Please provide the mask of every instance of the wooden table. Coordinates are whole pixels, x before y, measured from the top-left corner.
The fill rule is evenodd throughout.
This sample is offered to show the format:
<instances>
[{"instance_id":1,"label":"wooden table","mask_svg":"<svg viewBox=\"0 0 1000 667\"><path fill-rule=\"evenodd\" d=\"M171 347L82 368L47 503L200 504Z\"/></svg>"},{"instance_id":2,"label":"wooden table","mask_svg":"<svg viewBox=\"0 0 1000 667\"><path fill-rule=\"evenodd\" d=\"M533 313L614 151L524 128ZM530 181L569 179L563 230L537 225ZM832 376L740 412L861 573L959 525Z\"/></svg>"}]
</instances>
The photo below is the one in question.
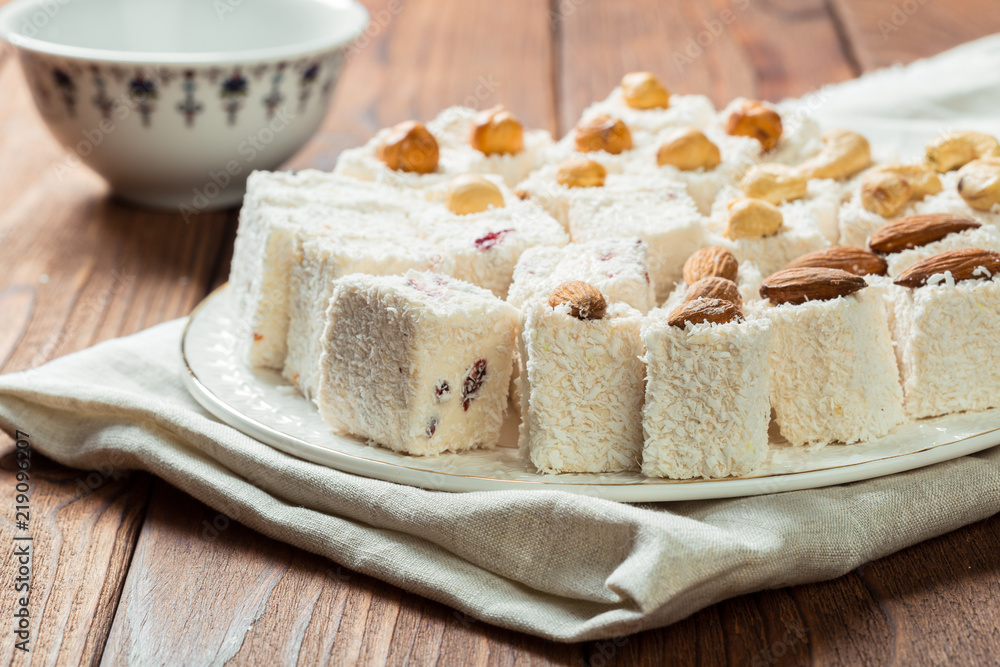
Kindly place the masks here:
<instances>
[{"instance_id":1,"label":"wooden table","mask_svg":"<svg viewBox=\"0 0 1000 667\"><path fill-rule=\"evenodd\" d=\"M747 595L715 605L671 627L610 641L565 646L489 626L442 606L254 533L146 473L106 482L90 493L82 483L85 473L35 458L33 658L39 665L76 663L201 664L227 661L246 664L387 662L614 664L835 664L996 663L1000 658L1000 515L872 563L834 581ZM780 100L896 62L907 62L1000 29L996 0L615 0L368 0L377 34L347 69L323 131L288 166L331 168L340 149L361 143L380 127L411 117L427 119L449 104L507 104L528 124L564 133L588 102L603 97L625 71L647 69L660 73L674 91L707 93L719 106L737 94ZM5 372L19 370L186 313L226 278L236 223L236 211L205 214L185 225L178 214L141 211L108 200L103 182L83 167L61 175L52 166L65 157L39 121L10 51L0 58L0 314L0 358ZM13 443L5 441L0 476L5 509L13 505ZM13 558L0 565L4 627L11 628ZM27 664L5 629L0 660ZM5 517L2 531L8 538L14 529Z\"/></svg>"}]
</instances>

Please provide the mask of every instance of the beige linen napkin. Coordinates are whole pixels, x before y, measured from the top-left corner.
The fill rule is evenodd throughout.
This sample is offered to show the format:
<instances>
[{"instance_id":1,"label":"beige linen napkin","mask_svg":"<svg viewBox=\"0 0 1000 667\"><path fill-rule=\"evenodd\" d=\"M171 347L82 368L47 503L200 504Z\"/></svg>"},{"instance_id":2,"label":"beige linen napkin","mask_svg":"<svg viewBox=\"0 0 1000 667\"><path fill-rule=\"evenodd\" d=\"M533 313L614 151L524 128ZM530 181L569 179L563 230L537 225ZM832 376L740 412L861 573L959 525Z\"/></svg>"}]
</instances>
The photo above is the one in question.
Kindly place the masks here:
<instances>
[{"instance_id":1,"label":"beige linen napkin","mask_svg":"<svg viewBox=\"0 0 1000 667\"><path fill-rule=\"evenodd\" d=\"M490 623L562 641L607 638L672 623L712 603L747 592L833 578L865 562L1000 512L1000 448L907 473L836 487L739 499L663 504L629 505L552 491L511 491L457 494L427 491L342 473L283 454L244 435L208 415L184 390L179 346L184 321L178 320L56 360L38 369L0 377L0 424L10 433L19 428L30 432L35 449L68 466L108 471L148 470L238 521L272 537L328 557L348 567L444 603ZM995 79L978 94L1000 98L1000 41L994 39L964 47L961 66L946 56L923 65L914 85L928 87L927 76L970 68ZM868 99L863 81L821 91L827 110L846 105L859 120ZM902 69L883 74L882 91L914 70ZM896 86L911 108L922 98L909 86ZM907 140L916 145L934 131L923 127ZM882 123L876 112L865 122ZM885 120L898 127L905 119Z\"/></svg>"}]
</instances>

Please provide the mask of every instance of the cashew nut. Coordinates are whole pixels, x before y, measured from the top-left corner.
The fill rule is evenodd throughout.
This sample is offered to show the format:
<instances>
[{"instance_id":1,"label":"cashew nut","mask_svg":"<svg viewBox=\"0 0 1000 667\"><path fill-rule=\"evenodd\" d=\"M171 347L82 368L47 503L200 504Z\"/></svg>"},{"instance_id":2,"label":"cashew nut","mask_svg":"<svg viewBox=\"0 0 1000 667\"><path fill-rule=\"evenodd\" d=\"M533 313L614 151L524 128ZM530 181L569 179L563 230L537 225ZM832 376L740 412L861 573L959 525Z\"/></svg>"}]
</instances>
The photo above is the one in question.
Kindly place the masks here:
<instances>
[{"instance_id":1,"label":"cashew nut","mask_svg":"<svg viewBox=\"0 0 1000 667\"><path fill-rule=\"evenodd\" d=\"M775 204L791 201L805 197L807 193L808 181L797 169L777 163L764 163L752 167L744 176L739 184L742 191L747 197L759 199Z\"/></svg>"},{"instance_id":2,"label":"cashew nut","mask_svg":"<svg viewBox=\"0 0 1000 667\"><path fill-rule=\"evenodd\" d=\"M758 199L740 199L728 204L729 218L725 236L733 240L762 238L776 234L783 227L783 214L774 204Z\"/></svg>"},{"instance_id":3,"label":"cashew nut","mask_svg":"<svg viewBox=\"0 0 1000 667\"><path fill-rule=\"evenodd\" d=\"M845 179L867 168L871 162L870 144L865 137L855 132L842 129L833 129L823 135L824 148L816 155L802 163L799 168L808 179Z\"/></svg>"},{"instance_id":4,"label":"cashew nut","mask_svg":"<svg viewBox=\"0 0 1000 667\"><path fill-rule=\"evenodd\" d=\"M972 161L963 166L958 173L960 179L958 185L958 192L970 207L982 211L990 211L1000 203L1000 158L985 158Z\"/></svg>"},{"instance_id":5,"label":"cashew nut","mask_svg":"<svg viewBox=\"0 0 1000 667\"><path fill-rule=\"evenodd\" d=\"M881 173L889 173L898 175L907 180L912 189L911 199L920 200L927 196L940 193L943 187L937 174L927 163L910 164L892 163L877 166L870 170L868 174Z\"/></svg>"},{"instance_id":6,"label":"cashew nut","mask_svg":"<svg viewBox=\"0 0 1000 667\"><path fill-rule=\"evenodd\" d=\"M925 148L927 162L931 164L938 172L944 173L961 167L969 162L980 158L1000 156L1000 142L994 137L985 133L970 131L957 131L940 135L929 142Z\"/></svg>"}]
</instances>

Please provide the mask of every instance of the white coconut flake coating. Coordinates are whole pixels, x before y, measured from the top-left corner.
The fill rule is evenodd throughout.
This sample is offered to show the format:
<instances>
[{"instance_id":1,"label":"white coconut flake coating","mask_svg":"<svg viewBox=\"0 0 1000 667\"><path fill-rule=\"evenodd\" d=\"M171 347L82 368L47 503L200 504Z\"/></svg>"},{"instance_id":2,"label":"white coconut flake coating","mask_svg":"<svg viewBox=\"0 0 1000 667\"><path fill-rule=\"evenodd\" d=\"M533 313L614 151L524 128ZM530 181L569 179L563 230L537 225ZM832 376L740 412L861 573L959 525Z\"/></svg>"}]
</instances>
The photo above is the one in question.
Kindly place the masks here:
<instances>
[{"instance_id":1,"label":"white coconut flake coating","mask_svg":"<svg viewBox=\"0 0 1000 667\"><path fill-rule=\"evenodd\" d=\"M914 419L956 412L982 410L1000 406L1000 366L997 362L997 333L1000 329L1000 276L988 280L952 281L942 276L941 284L914 289L900 288L894 299L895 309L893 327L904 391L906 414Z\"/></svg>"},{"instance_id":2,"label":"white coconut flake coating","mask_svg":"<svg viewBox=\"0 0 1000 667\"><path fill-rule=\"evenodd\" d=\"M641 414L644 392L644 367L640 358L643 353L640 331L643 319L639 312L623 303L611 303L603 319L582 321L570 315L566 303L552 309L544 300L534 300L525 305L522 311L519 345L521 364L519 382L522 420L519 443L520 450L542 473L607 472L639 469L642 444Z\"/></svg>"},{"instance_id":3,"label":"white coconut flake coating","mask_svg":"<svg viewBox=\"0 0 1000 667\"><path fill-rule=\"evenodd\" d=\"M849 443L868 441L885 435L904 420L901 388L887 323L886 310L879 295L865 289L853 295L826 301L813 301L798 305L785 304L766 308L762 313L773 323L775 341L770 360L771 401L781 433L792 445L825 444L837 441Z\"/></svg>"},{"instance_id":4,"label":"white coconut flake coating","mask_svg":"<svg viewBox=\"0 0 1000 667\"><path fill-rule=\"evenodd\" d=\"M632 140L632 149L615 154L603 151L580 152L576 145L576 127L572 128L566 135L547 149L541 153L542 165L558 165L570 159L588 159L601 163L609 173L620 173L632 165L654 164L657 146L655 134L631 127L626 121Z\"/></svg>"},{"instance_id":5,"label":"white coconut flake coating","mask_svg":"<svg viewBox=\"0 0 1000 667\"><path fill-rule=\"evenodd\" d=\"M522 201L505 189L505 206L467 215L458 215L451 212L443 202L431 202L414 218L420 237L454 259L456 277L490 290L498 297L505 298L512 281L514 268L523 251L536 246L564 246L570 241L562 225L532 201Z\"/></svg>"},{"instance_id":6,"label":"white coconut flake coating","mask_svg":"<svg viewBox=\"0 0 1000 667\"><path fill-rule=\"evenodd\" d=\"M568 229L568 215L569 207L575 193L589 188L568 187L559 183L557 179L560 164L546 164L536 170L514 188L514 192L520 197L531 201L537 204ZM594 159L603 165L609 174L623 174L623 164L603 162L599 159Z\"/></svg>"},{"instance_id":7,"label":"white coconut flake coating","mask_svg":"<svg viewBox=\"0 0 1000 667\"><path fill-rule=\"evenodd\" d=\"M984 226L979 228L969 229L949 235L940 240L926 245L885 256L888 266L888 272L890 276L897 276L915 263L947 251L960 249L979 248L1000 252L1000 228L989 226Z\"/></svg>"},{"instance_id":8,"label":"white coconut flake coating","mask_svg":"<svg viewBox=\"0 0 1000 667\"><path fill-rule=\"evenodd\" d=\"M647 133L655 134L669 128L692 127L705 130L713 123L716 111L711 101L705 96L692 94L688 95L674 94L669 96L669 104L668 108L638 109L632 108L625 102L621 87L617 86L611 92L608 97L587 107L581 115L581 121L587 121L598 115L605 114L621 119L629 128Z\"/></svg>"},{"instance_id":9,"label":"white coconut flake coating","mask_svg":"<svg viewBox=\"0 0 1000 667\"><path fill-rule=\"evenodd\" d=\"M819 217L824 204L807 200L784 203L778 207L783 214L784 224L779 232L771 236L760 238L729 239L723 236L729 217L728 207L731 202L741 197L742 193L735 188L727 187L719 195L713 207L713 214L708 220L709 233L708 244L721 246L730 250L740 262L750 261L757 267L763 277L768 276L800 256L830 247L830 242L820 229Z\"/></svg>"},{"instance_id":10,"label":"white coconut flake coating","mask_svg":"<svg viewBox=\"0 0 1000 667\"><path fill-rule=\"evenodd\" d=\"M799 107L792 103L773 104L764 102L764 106L777 111L782 120L782 134L775 148L760 155L759 162L771 162L794 166L813 156L823 148L822 133L818 124L805 108ZM716 117L715 126L725 131L730 116L734 110L745 102L747 98L736 98Z\"/></svg>"},{"instance_id":11,"label":"white coconut flake coating","mask_svg":"<svg viewBox=\"0 0 1000 667\"><path fill-rule=\"evenodd\" d=\"M483 289L439 274L410 272L403 276L350 275L337 280L327 315L317 402L321 416L335 431L363 437L396 451L412 455L431 455L444 452L496 446L506 406L518 325L518 311Z\"/></svg>"},{"instance_id":12,"label":"white coconut flake coating","mask_svg":"<svg viewBox=\"0 0 1000 667\"><path fill-rule=\"evenodd\" d=\"M314 397L319 380L319 364L322 347L321 342L326 314L336 279L354 273L385 275L405 274L408 270L431 271L441 274L453 274L455 262L430 244L417 238L415 234L400 233L383 239L351 239L349 235L330 232L323 234L299 231L293 249L293 265L290 283L290 315L287 338L287 353L282 374L308 398ZM363 226L366 221L359 214L357 224Z\"/></svg>"},{"instance_id":13,"label":"white coconut flake coating","mask_svg":"<svg viewBox=\"0 0 1000 667\"><path fill-rule=\"evenodd\" d=\"M301 229L321 230L336 227L342 211L369 213L372 219L405 220L408 211L418 209L423 203L416 198L379 184L358 182L344 177L312 170L296 173L255 171L249 177L231 264L230 283L239 325L238 336L245 341L245 359L254 367L281 368L285 359L288 318L288 294L294 236ZM365 234L363 227L355 230L355 236Z\"/></svg>"},{"instance_id":14,"label":"white coconut flake coating","mask_svg":"<svg viewBox=\"0 0 1000 667\"><path fill-rule=\"evenodd\" d=\"M455 106L444 110L427 125L428 129L437 139L441 147L466 155L464 163L469 173L492 174L500 176L508 187L512 187L527 177L541 159L543 151L553 144L552 136L546 130L523 130L524 149L516 154L486 155L473 148L470 143L475 118L480 111L469 107Z\"/></svg>"},{"instance_id":15,"label":"white coconut flake coating","mask_svg":"<svg viewBox=\"0 0 1000 667\"><path fill-rule=\"evenodd\" d=\"M739 264L736 282L740 295L744 312L748 312L758 306L762 301L759 291L764 278L755 264L749 261L745 261ZM676 285L676 287L660 307L668 314L685 300L689 285L683 280Z\"/></svg>"},{"instance_id":16,"label":"white coconut flake coating","mask_svg":"<svg viewBox=\"0 0 1000 667\"><path fill-rule=\"evenodd\" d=\"M547 296L562 283L575 280L587 282L597 288L612 302L623 302L644 313L655 307L655 290L649 274L648 247L641 239L614 238L558 247L537 247L529 249L522 254L514 270L513 281L507 297L508 303L519 308L529 300L537 296Z\"/></svg>"},{"instance_id":17,"label":"white coconut flake coating","mask_svg":"<svg viewBox=\"0 0 1000 667\"><path fill-rule=\"evenodd\" d=\"M683 183L702 215L710 214L714 201L723 187L736 185L745 173L755 164L759 162L760 144L753 138L731 136L717 128L710 128L705 131L706 136L720 149L721 163L713 169L682 170L670 165L658 166L656 154L659 148L675 129L667 130L656 137L655 144L657 151L653 151L648 161L633 160L625 166L629 171L657 171L662 178Z\"/></svg>"},{"instance_id":18,"label":"white coconut flake coating","mask_svg":"<svg viewBox=\"0 0 1000 667\"><path fill-rule=\"evenodd\" d=\"M642 239L649 247L650 274L656 289L657 303L666 298L681 279L683 264L690 255L704 245L704 232L701 215L682 184L644 175L632 174L628 175L609 175L604 188L576 188L569 210L570 237L576 244L605 239L629 237Z\"/></svg>"},{"instance_id":19,"label":"white coconut flake coating","mask_svg":"<svg viewBox=\"0 0 1000 667\"><path fill-rule=\"evenodd\" d=\"M642 474L649 476L675 479L710 478L747 475L760 466L768 452L768 428L770 416L768 361L774 338L770 322L765 319L723 324L687 324L684 329L668 325L667 310L656 310L649 315L642 329L647 377L646 395L642 419L644 435Z\"/></svg>"}]
</instances>

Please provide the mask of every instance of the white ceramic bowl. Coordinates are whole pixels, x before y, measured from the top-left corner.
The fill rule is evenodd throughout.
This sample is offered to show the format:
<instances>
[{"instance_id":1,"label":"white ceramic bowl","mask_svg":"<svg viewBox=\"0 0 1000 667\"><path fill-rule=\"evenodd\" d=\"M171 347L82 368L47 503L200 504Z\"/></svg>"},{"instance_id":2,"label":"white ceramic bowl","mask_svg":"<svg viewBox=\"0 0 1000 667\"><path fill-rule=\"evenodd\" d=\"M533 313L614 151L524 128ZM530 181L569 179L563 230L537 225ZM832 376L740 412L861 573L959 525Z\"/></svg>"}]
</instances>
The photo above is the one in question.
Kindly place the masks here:
<instances>
[{"instance_id":1,"label":"white ceramic bowl","mask_svg":"<svg viewBox=\"0 0 1000 667\"><path fill-rule=\"evenodd\" d=\"M52 133L72 152L63 166L70 169L78 158L108 180L115 194L129 201L154 207L179 209L188 216L198 211L233 205L241 200L246 178L253 169L274 169L293 154L316 132L328 109L331 97L351 44L368 25L368 12L354 0L16 0L0 10L0 36L16 47L37 106Z\"/></svg>"}]
</instances>

